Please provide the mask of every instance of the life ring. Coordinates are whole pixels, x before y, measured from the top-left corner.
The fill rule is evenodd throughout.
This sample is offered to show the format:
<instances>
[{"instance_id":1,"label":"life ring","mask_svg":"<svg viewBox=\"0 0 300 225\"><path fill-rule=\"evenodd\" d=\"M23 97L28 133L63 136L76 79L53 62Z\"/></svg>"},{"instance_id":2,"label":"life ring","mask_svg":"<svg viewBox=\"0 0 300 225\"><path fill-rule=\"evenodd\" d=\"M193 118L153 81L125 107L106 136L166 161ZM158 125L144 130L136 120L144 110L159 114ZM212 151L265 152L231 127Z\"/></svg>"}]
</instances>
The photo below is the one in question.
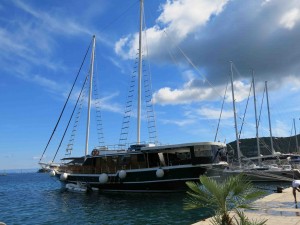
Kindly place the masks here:
<instances>
[{"instance_id":1,"label":"life ring","mask_svg":"<svg viewBox=\"0 0 300 225\"><path fill-rule=\"evenodd\" d=\"M98 156L99 154L99 150L94 149L92 152L92 156Z\"/></svg>"}]
</instances>

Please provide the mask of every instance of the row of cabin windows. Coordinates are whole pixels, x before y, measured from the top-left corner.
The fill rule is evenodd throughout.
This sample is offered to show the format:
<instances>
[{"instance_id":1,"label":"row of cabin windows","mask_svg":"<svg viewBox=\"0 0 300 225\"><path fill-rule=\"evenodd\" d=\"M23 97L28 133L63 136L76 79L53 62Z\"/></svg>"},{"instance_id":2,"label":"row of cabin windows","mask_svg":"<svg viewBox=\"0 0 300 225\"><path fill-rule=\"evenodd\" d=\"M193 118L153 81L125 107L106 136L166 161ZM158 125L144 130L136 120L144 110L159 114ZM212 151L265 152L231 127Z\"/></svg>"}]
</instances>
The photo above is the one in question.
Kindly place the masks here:
<instances>
[{"instance_id":1,"label":"row of cabin windows","mask_svg":"<svg viewBox=\"0 0 300 225\"><path fill-rule=\"evenodd\" d=\"M114 172L121 169L133 169L148 168L162 166L171 166L188 164L195 163L211 163L214 157L211 149L204 150L203 148L194 148L194 156L192 160L192 158L190 149L189 149L178 151L163 153L161 159L158 154L158 153L138 154L129 155L125 156L115 156L113 157L109 156L102 158L98 157L92 158L86 161L85 165L89 167L91 165L95 173L106 171Z\"/></svg>"},{"instance_id":2,"label":"row of cabin windows","mask_svg":"<svg viewBox=\"0 0 300 225\"><path fill-rule=\"evenodd\" d=\"M134 163L140 164L144 166L146 165L143 164L147 163L148 165L147 166L152 167L161 166L162 163L159 158L158 153L149 153L147 154L136 154L128 156L109 157L103 158L97 158L96 161L96 165L105 164L106 164L112 161L114 163L120 165L128 165ZM166 166L167 165L177 165L191 163L191 152L188 150L184 151L186 152L181 152L163 153L163 158ZM211 150L204 150L196 149L195 151L194 149L194 154L195 158L211 158L212 154Z\"/></svg>"}]
</instances>

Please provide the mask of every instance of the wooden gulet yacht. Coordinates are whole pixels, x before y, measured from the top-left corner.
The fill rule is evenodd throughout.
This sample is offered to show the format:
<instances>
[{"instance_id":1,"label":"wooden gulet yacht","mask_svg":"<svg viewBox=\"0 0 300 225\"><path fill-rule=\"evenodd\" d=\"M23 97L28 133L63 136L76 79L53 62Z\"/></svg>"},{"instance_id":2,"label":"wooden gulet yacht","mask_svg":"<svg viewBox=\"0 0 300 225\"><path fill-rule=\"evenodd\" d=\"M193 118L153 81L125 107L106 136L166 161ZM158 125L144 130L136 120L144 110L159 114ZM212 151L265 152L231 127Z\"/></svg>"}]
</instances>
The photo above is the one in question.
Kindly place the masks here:
<instances>
[{"instance_id":1,"label":"wooden gulet yacht","mask_svg":"<svg viewBox=\"0 0 300 225\"><path fill-rule=\"evenodd\" d=\"M132 145L128 148L121 146L117 149L110 150L107 146L96 147L89 154L89 133L93 75L93 71L95 44L95 35L93 38L93 46L91 56L89 94L86 133L85 154L81 157L68 157L62 159L63 163L59 166L51 170L50 175L54 176L62 182L69 190L80 191L97 190L105 192L114 192L118 191L135 192L169 192L186 190L186 181L199 181L199 176L204 174L213 177L219 177L222 170L227 166L226 157L226 144L218 142L202 142L178 144L166 145L142 144L140 140L141 112L141 92L142 70L142 41L143 7L144 1L140 0L140 24L139 37L138 82L137 135L137 139L136 144Z\"/></svg>"}]
</instances>

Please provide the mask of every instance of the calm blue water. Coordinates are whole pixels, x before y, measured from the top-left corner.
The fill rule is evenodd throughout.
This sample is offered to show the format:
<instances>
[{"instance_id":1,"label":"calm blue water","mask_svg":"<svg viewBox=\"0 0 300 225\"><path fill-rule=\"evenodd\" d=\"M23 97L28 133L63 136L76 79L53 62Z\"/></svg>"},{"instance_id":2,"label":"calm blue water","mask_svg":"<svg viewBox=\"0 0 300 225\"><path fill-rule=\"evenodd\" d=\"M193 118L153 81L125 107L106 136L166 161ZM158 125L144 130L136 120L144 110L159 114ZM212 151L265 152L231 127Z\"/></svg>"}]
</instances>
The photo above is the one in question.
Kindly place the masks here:
<instances>
[{"instance_id":1,"label":"calm blue water","mask_svg":"<svg viewBox=\"0 0 300 225\"><path fill-rule=\"evenodd\" d=\"M60 182L52 178L47 174L33 173L25 173L23 174L9 174L6 176L0 176L0 221L4 222L8 225L19 224L41 224L45 225L58 224L113 224L117 225L122 224L131 225L136 224L140 225L147 224L192 224L209 215L202 210L191 210L187 211L183 210L183 200L186 196L186 193L159 194L102 194L94 193L89 195L78 193L62 192Z\"/></svg>"},{"instance_id":2,"label":"calm blue water","mask_svg":"<svg viewBox=\"0 0 300 225\"><path fill-rule=\"evenodd\" d=\"M210 215L201 209L185 211L183 209L183 200L186 196L186 193L159 194L102 194L94 193L89 195L78 193L62 192L60 182L46 174L34 173L25 173L23 174L9 174L6 176L0 176L0 221L5 222L7 225L20 224L24 225L29 224L49 225L54 224L100 224L100 225L109 224L117 225L122 224L131 225L135 224L139 225L150 224L148 225L171 224L192 224ZM279 184L277 183L259 184L260 188L265 190L269 193L273 192ZM290 185L288 182L280 185L286 187Z\"/></svg>"}]
</instances>

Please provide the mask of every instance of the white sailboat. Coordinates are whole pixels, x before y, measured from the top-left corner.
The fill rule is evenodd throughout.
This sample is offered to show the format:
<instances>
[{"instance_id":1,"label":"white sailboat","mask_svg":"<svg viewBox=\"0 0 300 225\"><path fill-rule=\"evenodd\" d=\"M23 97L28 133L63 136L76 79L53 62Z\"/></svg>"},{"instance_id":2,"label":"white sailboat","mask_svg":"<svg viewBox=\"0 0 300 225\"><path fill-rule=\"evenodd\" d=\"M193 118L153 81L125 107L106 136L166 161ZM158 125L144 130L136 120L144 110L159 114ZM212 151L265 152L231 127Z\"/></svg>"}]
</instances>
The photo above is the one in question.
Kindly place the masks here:
<instances>
[{"instance_id":1,"label":"white sailboat","mask_svg":"<svg viewBox=\"0 0 300 225\"><path fill-rule=\"evenodd\" d=\"M274 151L273 142L270 114L267 82L265 82L265 86L267 102L268 116L269 127L271 148L271 155L267 155L263 156L260 151L260 145L258 131L258 123L256 107L256 98L254 76L252 72L252 82L254 101L255 121L256 129L257 151L257 157L245 158L242 159L241 156L239 137L237 129L237 123L235 107L235 101L233 85L233 64L231 61L231 82L232 92L233 106L235 126L237 147L238 162L238 166L230 166L225 169L223 173L227 176L236 175L243 173L252 181L256 182L263 181L263 182L270 181L290 181L300 178L300 171L294 168L289 164L288 159L293 155L289 154L282 154ZM285 160L287 164L280 165L276 164L277 159ZM257 162L257 166L254 162ZM264 161L264 164L261 162Z\"/></svg>"}]
</instances>

